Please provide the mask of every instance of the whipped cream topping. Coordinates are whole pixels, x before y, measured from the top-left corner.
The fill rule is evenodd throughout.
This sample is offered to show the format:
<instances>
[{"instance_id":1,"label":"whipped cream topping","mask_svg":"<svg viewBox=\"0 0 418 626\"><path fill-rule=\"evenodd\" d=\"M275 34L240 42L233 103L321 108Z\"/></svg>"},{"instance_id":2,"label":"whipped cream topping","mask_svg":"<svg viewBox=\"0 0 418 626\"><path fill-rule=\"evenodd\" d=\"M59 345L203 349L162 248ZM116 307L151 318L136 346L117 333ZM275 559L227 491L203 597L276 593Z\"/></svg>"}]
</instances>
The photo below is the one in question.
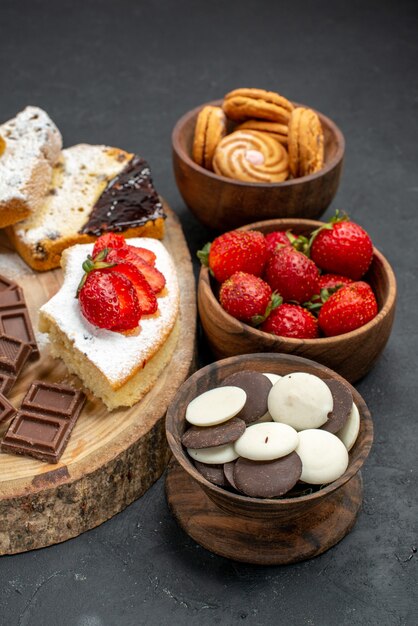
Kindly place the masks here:
<instances>
[{"instance_id":1,"label":"whipped cream topping","mask_svg":"<svg viewBox=\"0 0 418 626\"><path fill-rule=\"evenodd\" d=\"M77 288L83 274L82 263L93 250L93 244L76 245L64 251L64 282L57 294L41 307L41 311L54 319L60 329L72 343L74 347L84 354L103 374L111 385L123 381L131 376L153 356L155 349L168 336L176 321L179 305L179 289L174 264L167 250L160 241L148 238L134 238L128 240L130 245L147 248L156 254L156 268L162 272L166 280L166 286L158 297L158 310L154 315L141 317L139 333L135 335L127 335L95 327L86 320L81 313L79 303L75 296Z\"/></svg>"}]
</instances>

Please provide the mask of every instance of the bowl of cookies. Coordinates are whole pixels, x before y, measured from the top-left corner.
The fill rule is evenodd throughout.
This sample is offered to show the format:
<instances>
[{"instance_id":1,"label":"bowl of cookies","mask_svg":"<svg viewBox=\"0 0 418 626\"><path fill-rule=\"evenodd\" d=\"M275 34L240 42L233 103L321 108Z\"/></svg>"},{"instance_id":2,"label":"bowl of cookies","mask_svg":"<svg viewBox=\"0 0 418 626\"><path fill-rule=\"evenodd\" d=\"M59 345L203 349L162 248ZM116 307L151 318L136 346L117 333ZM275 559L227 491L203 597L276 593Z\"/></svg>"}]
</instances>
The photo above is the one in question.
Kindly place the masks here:
<instances>
[{"instance_id":1,"label":"bowl of cookies","mask_svg":"<svg viewBox=\"0 0 418 626\"><path fill-rule=\"evenodd\" d=\"M225 95L224 99L207 103L188 112L179 119L172 132L173 164L177 186L186 204L196 217L206 226L223 231L232 229L257 220L292 217L317 218L326 210L337 192L342 168L345 145L343 134L332 120L309 107L292 102L279 94L261 89L237 89Z\"/></svg>"},{"instance_id":2,"label":"bowl of cookies","mask_svg":"<svg viewBox=\"0 0 418 626\"><path fill-rule=\"evenodd\" d=\"M229 558L260 564L288 563L316 556L339 541L353 527L362 499L362 483L358 473L369 453L373 437L372 419L364 400L346 380L328 368L310 360L290 355L269 353L236 356L210 364L192 375L180 388L167 413L166 433L175 461L169 469L166 485L168 502L174 515L186 532L206 548Z\"/></svg>"},{"instance_id":3,"label":"bowl of cookies","mask_svg":"<svg viewBox=\"0 0 418 626\"><path fill-rule=\"evenodd\" d=\"M202 263L198 286L198 305L201 322L209 347L217 359L246 353L275 352L294 354L315 360L333 369L351 382L358 380L370 370L382 352L390 336L395 313L397 292L394 273L387 259L374 246L368 233L345 215L337 215L327 223L312 220L286 219L262 221L222 234L198 253Z\"/></svg>"}]
</instances>

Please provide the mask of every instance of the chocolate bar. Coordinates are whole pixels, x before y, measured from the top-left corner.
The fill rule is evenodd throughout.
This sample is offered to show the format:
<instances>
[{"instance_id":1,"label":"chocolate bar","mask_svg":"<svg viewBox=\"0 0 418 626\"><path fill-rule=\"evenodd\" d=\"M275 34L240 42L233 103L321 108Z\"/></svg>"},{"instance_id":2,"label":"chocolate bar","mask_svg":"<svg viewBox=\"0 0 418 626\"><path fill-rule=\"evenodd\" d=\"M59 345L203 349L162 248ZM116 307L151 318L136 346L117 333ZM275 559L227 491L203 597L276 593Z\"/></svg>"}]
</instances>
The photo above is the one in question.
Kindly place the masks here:
<instances>
[{"instance_id":1,"label":"chocolate bar","mask_svg":"<svg viewBox=\"0 0 418 626\"><path fill-rule=\"evenodd\" d=\"M31 359L39 357L39 350L37 345L28 311L25 304L24 306L6 307L7 308L0 307L0 332L16 338L29 344L32 348Z\"/></svg>"},{"instance_id":2,"label":"chocolate bar","mask_svg":"<svg viewBox=\"0 0 418 626\"><path fill-rule=\"evenodd\" d=\"M1 392L0 395L0 423L7 421L16 411L14 408L7 399Z\"/></svg>"},{"instance_id":3,"label":"chocolate bar","mask_svg":"<svg viewBox=\"0 0 418 626\"><path fill-rule=\"evenodd\" d=\"M61 384L56 384L39 381L34 381L23 400L20 408L10 426L1 445L1 450L5 452L29 456L51 463L58 462L68 442L71 433L85 402L85 396L83 392Z\"/></svg>"}]
</instances>

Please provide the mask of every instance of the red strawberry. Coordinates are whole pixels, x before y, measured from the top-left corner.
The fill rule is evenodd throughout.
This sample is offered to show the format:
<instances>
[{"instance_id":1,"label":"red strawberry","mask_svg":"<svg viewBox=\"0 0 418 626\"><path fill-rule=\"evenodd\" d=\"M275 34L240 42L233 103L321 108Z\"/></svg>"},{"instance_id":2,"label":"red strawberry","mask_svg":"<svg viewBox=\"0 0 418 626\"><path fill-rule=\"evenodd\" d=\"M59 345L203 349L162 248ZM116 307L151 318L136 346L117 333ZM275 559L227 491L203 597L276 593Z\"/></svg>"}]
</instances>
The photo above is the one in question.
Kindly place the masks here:
<instances>
[{"instance_id":1,"label":"red strawberry","mask_svg":"<svg viewBox=\"0 0 418 626\"><path fill-rule=\"evenodd\" d=\"M376 299L371 288L367 283L361 281L353 283L341 288L336 292L323 304L319 314L318 321L320 327L326 336L334 336L349 332L364 325L376 316L378 311Z\"/></svg>"},{"instance_id":2,"label":"red strawberry","mask_svg":"<svg viewBox=\"0 0 418 626\"><path fill-rule=\"evenodd\" d=\"M150 250L146 248L133 246L128 244L127 248L133 253L137 255L143 259L145 261L151 265L154 266L156 261L156 257L155 253Z\"/></svg>"},{"instance_id":3,"label":"red strawberry","mask_svg":"<svg viewBox=\"0 0 418 626\"><path fill-rule=\"evenodd\" d=\"M268 252L268 258L277 250L277 246L290 246L291 243L285 231L274 231L265 235L265 240Z\"/></svg>"},{"instance_id":4,"label":"red strawberry","mask_svg":"<svg viewBox=\"0 0 418 626\"><path fill-rule=\"evenodd\" d=\"M319 291L318 286L319 271L314 262L302 253L297 251L291 247L284 247L277 250L268 261L265 272L264 277L273 290L277 291L282 297L284 301L306 302Z\"/></svg>"},{"instance_id":5,"label":"red strawberry","mask_svg":"<svg viewBox=\"0 0 418 626\"><path fill-rule=\"evenodd\" d=\"M92 324L101 328L117 331L130 330L137 327L141 316L141 312L135 288L130 281L124 275L105 270L96 269L88 274L78 294L81 311L85 318Z\"/></svg>"},{"instance_id":6,"label":"red strawberry","mask_svg":"<svg viewBox=\"0 0 418 626\"><path fill-rule=\"evenodd\" d=\"M349 221L345 218L340 222L338 216L315 234L311 244L310 257L322 270L350 277L354 280L358 280L365 274L371 263L373 255L373 247L371 239L365 230L355 223Z\"/></svg>"},{"instance_id":7,"label":"red strawberry","mask_svg":"<svg viewBox=\"0 0 418 626\"><path fill-rule=\"evenodd\" d=\"M304 306L311 311L315 311L318 315L319 310L332 294L342 287L343 287L354 282L353 280L347 277L331 274L324 274L319 277L318 286L319 284L319 292L312 297L309 302L304 301Z\"/></svg>"},{"instance_id":8,"label":"red strawberry","mask_svg":"<svg viewBox=\"0 0 418 626\"><path fill-rule=\"evenodd\" d=\"M216 238L211 244L207 244L197 255L203 265L208 265L216 280L222 283L236 272L241 271L258 276L262 274L268 255L265 239L262 233L255 231L243 231L235 230L223 234Z\"/></svg>"},{"instance_id":9,"label":"red strawberry","mask_svg":"<svg viewBox=\"0 0 418 626\"><path fill-rule=\"evenodd\" d=\"M333 289L339 287L345 286L352 283L354 281L350 278L334 274L324 274L319 277L319 290L326 289Z\"/></svg>"},{"instance_id":10,"label":"red strawberry","mask_svg":"<svg viewBox=\"0 0 418 626\"><path fill-rule=\"evenodd\" d=\"M106 261L116 263L126 261L133 264L143 275L151 287L154 293L158 293L165 287L165 277L159 270L143 260L143 258L129 249L124 249L120 250L109 250L109 251L106 257Z\"/></svg>"},{"instance_id":11,"label":"red strawberry","mask_svg":"<svg viewBox=\"0 0 418 626\"><path fill-rule=\"evenodd\" d=\"M142 315L147 315L155 313L158 308L158 303L155 295L151 287L145 278L141 271L139 271L135 265L129 262L121 262L108 269L102 271L120 274L126 277L133 285L136 291L140 308Z\"/></svg>"},{"instance_id":12,"label":"red strawberry","mask_svg":"<svg viewBox=\"0 0 418 626\"><path fill-rule=\"evenodd\" d=\"M317 319L309 311L298 305L288 304L284 303L274 309L264 323L259 327L262 331L274 334L279 336L306 339L313 339L319 336Z\"/></svg>"},{"instance_id":13,"label":"red strawberry","mask_svg":"<svg viewBox=\"0 0 418 626\"><path fill-rule=\"evenodd\" d=\"M120 249L127 246L124 236L111 232L100 236L96 241L93 250L92 256L95 257L105 248L112 249Z\"/></svg>"},{"instance_id":14,"label":"red strawberry","mask_svg":"<svg viewBox=\"0 0 418 626\"><path fill-rule=\"evenodd\" d=\"M260 278L244 272L236 272L221 285L219 296L220 302L223 308L231 315L237 319L254 325L262 322L269 313L276 303L274 296L272 301L272 291L269 285Z\"/></svg>"}]
</instances>

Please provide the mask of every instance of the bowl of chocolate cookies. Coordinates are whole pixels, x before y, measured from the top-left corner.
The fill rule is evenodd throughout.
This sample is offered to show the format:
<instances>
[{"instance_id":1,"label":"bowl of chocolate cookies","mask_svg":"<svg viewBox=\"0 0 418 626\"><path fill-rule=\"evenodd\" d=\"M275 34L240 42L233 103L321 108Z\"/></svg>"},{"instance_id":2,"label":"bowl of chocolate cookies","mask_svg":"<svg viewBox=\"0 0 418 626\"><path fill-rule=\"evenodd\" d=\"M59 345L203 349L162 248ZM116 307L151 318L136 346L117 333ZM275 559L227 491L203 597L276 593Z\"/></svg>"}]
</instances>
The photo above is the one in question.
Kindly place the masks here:
<instances>
[{"instance_id":1,"label":"bowl of chocolate cookies","mask_svg":"<svg viewBox=\"0 0 418 626\"><path fill-rule=\"evenodd\" d=\"M362 500L362 481L359 472L370 451L373 437L372 419L364 400L347 381L330 369L310 360L290 355L264 353L237 356L213 363L196 372L182 385L167 412L166 433L174 459L169 469L166 481L167 498L173 514L186 532L199 543L217 554L245 562L265 564L289 563L316 556L342 539L353 528Z\"/></svg>"},{"instance_id":2,"label":"bowl of chocolate cookies","mask_svg":"<svg viewBox=\"0 0 418 626\"><path fill-rule=\"evenodd\" d=\"M172 132L173 166L178 188L186 204L198 219L208 227L224 231L258 220L289 217L317 218L324 213L337 192L341 173L345 146L343 134L331 119L309 107L292 102L278 93L260 89L240 88L229 92L223 99L201 105L183 115L176 124Z\"/></svg>"}]
</instances>

